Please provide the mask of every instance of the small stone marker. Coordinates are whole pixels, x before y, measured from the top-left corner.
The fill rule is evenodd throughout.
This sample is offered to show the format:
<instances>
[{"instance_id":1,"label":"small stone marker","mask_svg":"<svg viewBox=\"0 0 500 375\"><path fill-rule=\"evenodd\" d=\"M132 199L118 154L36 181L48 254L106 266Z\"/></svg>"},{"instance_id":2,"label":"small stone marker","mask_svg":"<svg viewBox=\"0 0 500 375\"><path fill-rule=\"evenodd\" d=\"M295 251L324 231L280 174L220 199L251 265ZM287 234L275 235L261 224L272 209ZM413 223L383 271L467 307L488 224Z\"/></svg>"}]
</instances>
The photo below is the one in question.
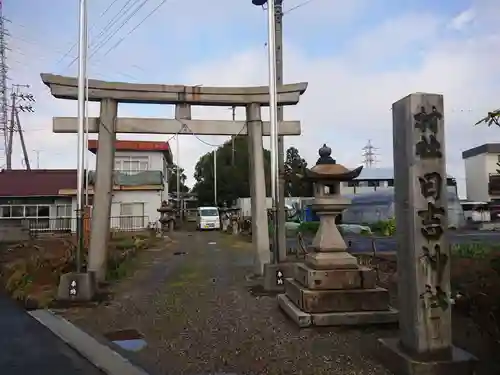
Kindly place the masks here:
<instances>
[{"instance_id":1,"label":"small stone marker","mask_svg":"<svg viewBox=\"0 0 500 375\"><path fill-rule=\"evenodd\" d=\"M69 301L73 302L77 301L81 302L86 301L91 301L94 297L97 291L97 287L94 273L81 273L72 272L61 275L57 293L57 299L61 301Z\"/></svg>"},{"instance_id":2,"label":"small stone marker","mask_svg":"<svg viewBox=\"0 0 500 375\"><path fill-rule=\"evenodd\" d=\"M280 271L282 270L278 270L276 276L277 274L277 285L282 285L284 284L284 280L283 278L284 276L282 272Z\"/></svg>"},{"instance_id":3,"label":"small stone marker","mask_svg":"<svg viewBox=\"0 0 500 375\"><path fill-rule=\"evenodd\" d=\"M380 353L385 366L396 374L473 374L475 358L452 344L450 281L450 254L447 236L447 203L448 199L444 132L443 95L416 93L408 96L393 104L393 124L396 234L398 254L398 286L400 339L380 339Z\"/></svg>"}]
</instances>

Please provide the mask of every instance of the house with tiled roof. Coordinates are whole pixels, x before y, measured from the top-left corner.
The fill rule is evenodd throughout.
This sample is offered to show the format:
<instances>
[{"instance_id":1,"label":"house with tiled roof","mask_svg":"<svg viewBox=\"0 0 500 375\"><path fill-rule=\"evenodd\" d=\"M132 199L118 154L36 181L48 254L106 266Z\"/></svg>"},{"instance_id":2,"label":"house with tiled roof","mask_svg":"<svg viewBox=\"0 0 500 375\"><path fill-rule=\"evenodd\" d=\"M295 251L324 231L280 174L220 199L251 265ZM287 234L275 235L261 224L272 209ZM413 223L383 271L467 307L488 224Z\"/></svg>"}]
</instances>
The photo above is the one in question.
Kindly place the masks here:
<instances>
[{"instance_id":1,"label":"house with tiled roof","mask_svg":"<svg viewBox=\"0 0 500 375\"><path fill-rule=\"evenodd\" d=\"M71 226L71 218L74 214L73 202L72 198L61 194L64 189L77 189L77 175L76 170L63 169L57 170L0 170L0 219L29 219L30 223L42 228L67 228Z\"/></svg>"},{"instance_id":2,"label":"house with tiled roof","mask_svg":"<svg viewBox=\"0 0 500 375\"><path fill-rule=\"evenodd\" d=\"M115 156L113 196L110 216L111 228L132 229L144 228L159 218L157 210L163 200L168 200L168 171L172 162L172 154L167 142L137 141L120 141L115 142ZM77 170L0 170L0 219L28 219L31 225L43 230L76 230L76 222ZM88 176L89 181L87 193L89 205L92 205L96 175L94 171L89 171ZM98 153L98 141L89 139L88 150L94 154Z\"/></svg>"}]
</instances>

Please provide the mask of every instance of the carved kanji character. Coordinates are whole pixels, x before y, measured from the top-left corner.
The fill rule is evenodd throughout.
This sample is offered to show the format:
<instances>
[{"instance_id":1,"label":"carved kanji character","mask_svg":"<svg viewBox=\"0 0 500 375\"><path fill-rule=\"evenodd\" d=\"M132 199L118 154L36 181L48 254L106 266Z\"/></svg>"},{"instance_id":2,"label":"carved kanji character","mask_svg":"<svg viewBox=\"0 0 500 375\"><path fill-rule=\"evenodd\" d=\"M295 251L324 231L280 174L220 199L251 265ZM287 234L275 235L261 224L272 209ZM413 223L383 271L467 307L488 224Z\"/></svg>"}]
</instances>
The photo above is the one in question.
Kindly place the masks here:
<instances>
[{"instance_id":1,"label":"carved kanji character","mask_svg":"<svg viewBox=\"0 0 500 375\"><path fill-rule=\"evenodd\" d=\"M423 176L418 178L419 179L421 194L427 199L432 198L435 200L439 200L441 195L442 182L442 178L440 174L436 172L430 172L432 173L427 173Z\"/></svg>"}]
</instances>

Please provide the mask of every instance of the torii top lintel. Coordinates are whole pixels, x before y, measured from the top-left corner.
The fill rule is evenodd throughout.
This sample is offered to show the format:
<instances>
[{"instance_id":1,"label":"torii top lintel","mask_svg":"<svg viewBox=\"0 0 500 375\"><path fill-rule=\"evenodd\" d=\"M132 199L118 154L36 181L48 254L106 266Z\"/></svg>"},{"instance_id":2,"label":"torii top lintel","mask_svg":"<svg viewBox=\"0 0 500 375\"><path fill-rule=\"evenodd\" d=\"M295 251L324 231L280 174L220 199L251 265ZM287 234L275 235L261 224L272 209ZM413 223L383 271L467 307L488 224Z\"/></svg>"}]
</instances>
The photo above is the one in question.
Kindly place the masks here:
<instances>
[{"instance_id":1,"label":"torii top lintel","mask_svg":"<svg viewBox=\"0 0 500 375\"><path fill-rule=\"evenodd\" d=\"M89 79L89 88L88 92L90 101L100 101L104 99L110 99L125 103L175 104L184 104L214 106L245 106L252 103L269 106L269 86L233 87L216 87L194 86L126 83L122 82L111 82ZM77 100L78 94L77 78L50 74L42 72L41 76L43 83L49 87L53 96L57 98ZM278 105L294 105L298 103L301 95L307 90L308 82L283 85L278 88Z\"/></svg>"}]
</instances>

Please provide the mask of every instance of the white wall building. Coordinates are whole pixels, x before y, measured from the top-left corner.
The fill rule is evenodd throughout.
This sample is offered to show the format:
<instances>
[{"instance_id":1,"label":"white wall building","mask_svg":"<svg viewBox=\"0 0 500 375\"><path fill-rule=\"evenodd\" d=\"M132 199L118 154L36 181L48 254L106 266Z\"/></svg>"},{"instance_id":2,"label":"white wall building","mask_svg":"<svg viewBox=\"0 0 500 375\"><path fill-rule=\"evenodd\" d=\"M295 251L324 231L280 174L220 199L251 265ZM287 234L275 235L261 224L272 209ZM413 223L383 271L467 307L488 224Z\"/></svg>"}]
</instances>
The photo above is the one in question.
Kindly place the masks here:
<instances>
[{"instance_id":1,"label":"white wall building","mask_svg":"<svg viewBox=\"0 0 500 375\"><path fill-rule=\"evenodd\" d=\"M490 143L481 145L462 152L462 156L465 166L466 187L467 201L488 202L492 200L500 199L500 143Z\"/></svg>"},{"instance_id":2,"label":"white wall building","mask_svg":"<svg viewBox=\"0 0 500 375\"><path fill-rule=\"evenodd\" d=\"M118 229L129 230L144 228L158 221L160 215L157 210L163 200L168 200L168 171L172 161L172 155L168 143L164 142L144 141L135 141L117 140L116 145L114 169L115 174L110 219L111 229ZM95 154L98 152L98 140L89 140L88 149ZM95 173L91 172L89 180L90 188L89 187L90 205L92 205L93 185ZM72 197L72 204L74 212L76 212L76 190L64 192Z\"/></svg>"},{"instance_id":3,"label":"white wall building","mask_svg":"<svg viewBox=\"0 0 500 375\"><path fill-rule=\"evenodd\" d=\"M394 187L394 170L391 168L368 168L364 167L357 178L352 181L343 182L341 183L340 192L341 195L350 195L366 193L370 193L388 187ZM448 175L447 180L447 186L456 186L456 182L454 178Z\"/></svg>"}]
</instances>

